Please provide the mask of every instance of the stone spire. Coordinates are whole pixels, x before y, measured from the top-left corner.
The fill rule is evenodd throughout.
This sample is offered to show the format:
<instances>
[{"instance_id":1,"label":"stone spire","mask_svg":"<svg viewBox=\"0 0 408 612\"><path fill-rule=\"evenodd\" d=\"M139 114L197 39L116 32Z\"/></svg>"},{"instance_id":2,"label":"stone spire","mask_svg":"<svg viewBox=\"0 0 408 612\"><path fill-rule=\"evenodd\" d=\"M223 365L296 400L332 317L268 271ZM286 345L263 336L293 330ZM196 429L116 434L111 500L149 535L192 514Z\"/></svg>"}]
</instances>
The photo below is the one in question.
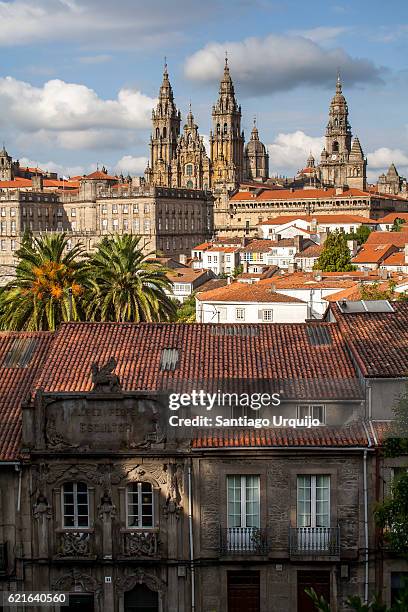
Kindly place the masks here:
<instances>
[{"instance_id":1,"label":"stone spire","mask_svg":"<svg viewBox=\"0 0 408 612\"><path fill-rule=\"evenodd\" d=\"M350 161L359 160L360 160L364 159L364 156L362 148L359 140L357 136L356 135L353 139L352 145L349 158Z\"/></svg>"},{"instance_id":2,"label":"stone spire","mask_svg":"<svg viewBox=\"0 0 408 612\"><path fill-rule=\"evenodd\" d=\"M254 117L254 123L252 128L250 141L248 143L245 148L244 157L245 172L244 172L246 180L263 180L269 178L269 157L265 145L260 141L258 129L256 124L256 120Z\"/></svg>"},{"instance_id":3,"label":"stone spire","mask_svg":"<svg viewBox=\"0 0 408 612\"><path fill-rule=\"evenodd\" d=\"M310 153L306 163L308 168L314 168L315 166L315 159L311 151Z\"/></svg>"}]
</instances>

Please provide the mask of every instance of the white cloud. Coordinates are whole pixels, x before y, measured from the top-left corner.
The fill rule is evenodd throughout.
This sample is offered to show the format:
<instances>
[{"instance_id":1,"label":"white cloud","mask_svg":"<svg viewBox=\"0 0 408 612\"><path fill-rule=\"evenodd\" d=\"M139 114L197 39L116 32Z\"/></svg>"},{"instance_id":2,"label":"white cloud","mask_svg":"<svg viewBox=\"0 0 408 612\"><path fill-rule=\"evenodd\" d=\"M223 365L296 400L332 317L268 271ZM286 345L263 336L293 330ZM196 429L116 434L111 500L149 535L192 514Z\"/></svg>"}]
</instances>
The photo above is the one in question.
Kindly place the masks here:
<instances>
[{"instance_id":1,"label":"white cloud","mask_svg":"<svg viewBox=\"0 0 408 612\"><path fill-rule=\"evenodd\" d=\"M380 81L384 69L376 67L370 60L352 57L341 48L326 49L310 39L300 36L285 36L272 34L264 38L253 37L237 42L210 43L190 56L185 62L185 73L187 77L204 83L218 81L221 75L226 48L228 52L229 62L233 76L240 84L240 90L253 95L265 94L270 92L290 90L300 85L332 86L335 80L337 69L340 68L345 82L349 86L359 83Z\"/></svg>"},{"instance_id":2,"label":"white cloud","mask_svg":"<svg viewBox=\"0 0 408 612\"><path fill-rule=\"evenodd\" d=\"M338 27L322 26L307 30L291 30L288 35L297 36L309 39L317 43L322 43L334 40L351 29L347 27Z\"/></svg>"},{"instance_id":3,"label":"white cloud","mask_svg":"<svg viewBox=\"0 0 408 612\"><path fill-rule=\"evenodd\" d=\"M3 125L12 125L23 130L34 131L45 129L53 131L68 130L81 130L93 128L143 128L149 125L152 108L156 101L137 90L131 89L121 89L115 100L105 100L99 97L95 91L84 85L66 82L58 79L49 80L41 87L37 87L9 76L0 79L0 106L2 110L0 121Z\"/></svg>"},{"instance_id":4,"label":"white cloud","mask_svg":"<svg viewBox=\"0 0 408 612\"><path fill-rule=\"evenodd\" d=\"M319 161L324 142L324 137L314 137L310 136L299 130L292 133L282 133L278 134L274 142L268 145L270 172L272 176L275 172L281 170L295 174L299 170L305 167L307 158L311 151L316 159L316 165Z\"/></svg>"},{"instance_id":5,"label":"white cloud","mask_svg":"<svg viewBox=\"0 0 408 612\"><path fill-rule=\"evenodd\" d=\"M184 37L182 26L191 19L191 0L173 0L172 10L168 10L168 2L164 0L151 0L147 3L136 2L132 0L121 0L119 4L108 0L22 0L4 1L0 1L0 46L13 46L54 41L83 42L89 47L110 48L144 48L148 45L173 41ZM202 4L194 7L195 18L206 15L206 6ZM211 4L215 4L214 0L209 0Z\"/></svg>"},{"instance_id":6,"label":"white cloud","mask_svg":"<svg viewBox=\"0 0 408 612\"><path fill-rule=\"evenodd\" d=\"M400 149L392 149L385 147L381 147L372 152L367 154L368 165L373 168L380 169L384 169L389 167L391 163L404 166L408 165L408 156L405 152Z\"/></svg>"},{"instance_id":7,"label":"white cloud","mask_svg":"<svg viewBox=\"0 0 408 612\"><path fill-rule=\"evenodd\" d=\"M134 176L143 174L148 162L148 158L143 156L139 157L134 157L130 155L125 155L116 163L115 167L115 171L119 174L128 175Z\"/></svg>"},{"instance_id":8,"label":"white cloud","mask_svg":"<svg viewBox=\"0 0 408 612\"><path fill-rule=\"evenodd\" d=\"M74 176L86 174L89 169L85 167L80 165L72 166L62 164L52 161L42 162L37 160L33 160L26 157L24 157L19 160L21 166L36 167L52 172L56 172L60 176L64 175L67 176Z\"/></svg>"}]
</instances>

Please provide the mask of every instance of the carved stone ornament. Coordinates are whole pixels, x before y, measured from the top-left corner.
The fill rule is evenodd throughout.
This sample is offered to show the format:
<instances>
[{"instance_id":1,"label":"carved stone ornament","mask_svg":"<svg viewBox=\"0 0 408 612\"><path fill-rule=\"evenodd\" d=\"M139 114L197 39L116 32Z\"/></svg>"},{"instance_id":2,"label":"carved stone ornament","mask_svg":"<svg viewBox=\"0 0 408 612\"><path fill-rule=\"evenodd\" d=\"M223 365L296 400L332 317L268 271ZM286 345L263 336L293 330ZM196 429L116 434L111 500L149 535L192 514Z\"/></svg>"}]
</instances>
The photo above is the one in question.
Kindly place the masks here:
<instances>
[{"instance_id":1,"label":"carved stone ornament","mask_svg":"<svg viewBox=\"0 0 408 612\"><path fill-rule=\"evenodd\" d=\"M89 557L91 553L90 539L92 535L88 532L74 531L67 531L59 534L58 551L58 557Z\"/></svg>"},{"instance_id":2,"label":"carved stone ornament","mask_svg":"<svg viewBox=\"0 0 408 612\"><path fill-rule=\"evenodd\" d=\"M135 464L128 462L117 465L112 472L111 479L113 484L119 484L122 480L137 481L143 481L150 482L154 487L158 487L166 485L168 481L167 468L166 464L152 463Z\"/></svg>"},{"instance_id":3,"label":"carved stone ornament","mask_svg":"<svg viewBox=\"0 0 408 612\"><path fill-rule=\"evenodd\" d=\"M51 507L48 503L47 499L44 495L40 493L37 498L36 502L33 507L33 517L38 520L44 518L51 519L52 515L52 511Z\"/></svg>"},{"instance_id":4,"label":"carved stone ornament","mask_svg":"<svg viewBox=\"0 0 408 612\"><path fill-rule=\"evenodd\" d=\"M169 475L168 494L165 505L163 509L165 515L175 514L178 519L182 510L181 500L182 502L183 482L183 466L180 464L169 464Z\"/></svg>"},{"instance_id":5,"label":"carved stone ornament","mask_svg":"<svg viewBox=\"0 0 408 612\"><path fill-rule=\"evenodd\" d=\"M138 568L135 573L117 578L116 583L119 591L124 592L132 590L137 584L144 584L151 590L159 593L160 597L164 595L166 588L166 584L160 579L154 575L146 572L140 568Z\"/></svg>"},{"instance_id":6,"label":"carved stone ornament","mask_svg":"<svg viewBox=\"0 0 408 612\"><path fill-rule=\"evenodd\" d=\"M101 393L108 392L118 392L122 390L121 384L118 376L113 371L118 363L114 357L111 357L107 363L100 367L94 362L91 367L92 375L93 391Z\"/></svg>"},{"instance_id":7,"label":"carved stone ornament","mask_svg":"<svg viewBox=\"0 0 408 612\"><path fill-rule=\"evenodd\" d=\"M69 573L67 573L62 576L52 584L52 591L69 592L77 592L94 593L99 598L102 593L102 584L90 575L82 573L76 569L72 569Z\"/></svg>"},{"instance_id":8,"label":"carved stone ornament","mask_svg":"<svg viewBox=\"0 0 408 612\"><path fill-rule=\"evenodd\" d=\"M142 441L138 443L131 443L130 446L132 448L136 448L143 449L147 450L151 448L152 444L160 444L165 442L166 440L165 432L162 429L160 425L160 416L157 411L154 411L152 417L151 416L152 427L151 431L147 432L144 437Z\"/></svg>"},{"instance_id":9,"label":"carved stone ornament","mask_svg":"<svg viewBox=\"0 0 408 612\"><path fill-rule=\"evenodd\" d=\"M101 499L101 501L98 507L98 517L102 520L109 520L115 517L117 513L116 506L112 502L109 492L105 491Z\"/></svg>"},{"instance_id":10,"label":"carved stone ornament","mask_svg":"<svg viewBox=\"0 0 408 612\"><path fill-rule=\"evenodd\" d=\"M136 532L128 532L124 533L124 555L131 557L153 557L157 555L159 544L158 534L155 532L134 531Z\"/></svg>"},{"instance_id":11,"label":"carved stone ornament","mask_svg":"<svg viewBox=\"0 0 408 612\"><path fill-rule=\"evenodd\" d=\"M65 439L65 437L57 430L56 423L55 419L51 417L47 417L46 421L45 434L47 446L56 449L65 449L70 447L73 448L78 447L78 445L73 444Z\"/></svg>"}]
</instances>

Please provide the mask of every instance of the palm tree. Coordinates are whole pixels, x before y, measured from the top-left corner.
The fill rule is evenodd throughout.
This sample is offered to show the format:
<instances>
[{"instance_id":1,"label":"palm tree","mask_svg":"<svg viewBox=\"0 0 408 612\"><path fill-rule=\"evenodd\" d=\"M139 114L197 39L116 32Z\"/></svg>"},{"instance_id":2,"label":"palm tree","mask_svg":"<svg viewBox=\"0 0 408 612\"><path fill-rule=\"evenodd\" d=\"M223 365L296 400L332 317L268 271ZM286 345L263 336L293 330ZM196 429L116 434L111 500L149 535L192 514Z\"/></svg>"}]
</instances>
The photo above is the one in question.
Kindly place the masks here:
<instances>
[{"instance_id":1,"label":"palm tree","mask_svg":"<svg viewBox=\"0 0 408 612\"><path fill-rule=\"evenodd\" d=\"M146 321L165 321L172 320L175 315L175 305L165 291L171 291L172 284L166 276L166 270L161 266L148 261L140 248L140 236L126 234L104 237L90 257L89 262L92 273L89 283L86 312L88 320L105 321L131 321L135 322Z\"/></svg>"},{"instance_id":2,"label":"palm tree","mask_svg":"<svg viewBox=\"0 0 408 612\"><path fill-rule=\"evenodd\" d=\"M65 234L54 234L47 236L33 237L29 234L24 237L21 247L16 253L18 260L15 273L15 278L2 288L0 295L0 328L11 330L55 330L62 321L79 320L81 312L78 302L85 289L88 265L84 257L85 253L80 243L69 250L68 240Z\"/></svg>"}]
</instances>

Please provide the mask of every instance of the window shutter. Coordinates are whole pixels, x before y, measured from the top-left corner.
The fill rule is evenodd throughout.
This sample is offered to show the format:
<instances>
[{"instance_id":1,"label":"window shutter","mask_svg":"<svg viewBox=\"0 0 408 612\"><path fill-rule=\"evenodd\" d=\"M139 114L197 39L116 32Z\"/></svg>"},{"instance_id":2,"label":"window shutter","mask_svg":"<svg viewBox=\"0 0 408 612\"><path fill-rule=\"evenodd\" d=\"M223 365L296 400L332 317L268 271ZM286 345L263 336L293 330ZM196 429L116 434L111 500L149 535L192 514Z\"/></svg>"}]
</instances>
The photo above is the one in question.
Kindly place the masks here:
<instances>
[{"instance_id":1,"label":"window shutter","mask_svg":"<svg viewBox=\"0 0 408 612\"><path fill-rule=\"evenodd\" d=\"M259 309L258 312L258 320L263 320L263 310Z\"/></svg>"}]
</instances>

